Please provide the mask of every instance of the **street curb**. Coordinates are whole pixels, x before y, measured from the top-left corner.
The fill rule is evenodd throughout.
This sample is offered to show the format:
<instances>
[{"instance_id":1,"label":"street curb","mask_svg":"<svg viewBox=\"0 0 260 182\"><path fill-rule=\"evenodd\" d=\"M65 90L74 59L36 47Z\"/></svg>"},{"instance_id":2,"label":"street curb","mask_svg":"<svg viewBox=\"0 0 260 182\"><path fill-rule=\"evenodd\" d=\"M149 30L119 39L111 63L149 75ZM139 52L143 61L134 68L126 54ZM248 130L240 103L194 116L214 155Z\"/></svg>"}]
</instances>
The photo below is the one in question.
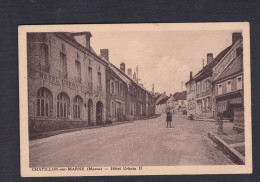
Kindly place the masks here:
<instances>
[{"instance_id":1,"label":"street curb","mask_svg":"<svg viewBox=\"0 0 260 182\"><path fill-rule=\"evenodd\" d=\"M208 135L209 138L214 142L225 152L230 156L233 161L234 162L238 164L243 165L245 164L245 157L240 154L239 152L234 149L230 147L229 146L225 141L220 138L212 132L209 132Z\"/></svg>"},{"instance_id":2,"label":"street curb","mask_svg":"<svg viewBox=\"0 0 260 182\"><path fill-rule=\"evenodd\" d=\"M31 138L28 139L31 140L36 140L44 138L46 138L54 136L61 134L74 132L84 130L96 129L101 128L114 126L123 124L132 123L134 122L132 121L127 121L123 122L116 122L111 124L99 125L90 126L79 128L73 128L69 129L57 130L46 132L41 132L37 133L38 135L39 136L35 136ZM43 134L47 134L43 136L40 135Z\"/></svg>"}]
</instances>

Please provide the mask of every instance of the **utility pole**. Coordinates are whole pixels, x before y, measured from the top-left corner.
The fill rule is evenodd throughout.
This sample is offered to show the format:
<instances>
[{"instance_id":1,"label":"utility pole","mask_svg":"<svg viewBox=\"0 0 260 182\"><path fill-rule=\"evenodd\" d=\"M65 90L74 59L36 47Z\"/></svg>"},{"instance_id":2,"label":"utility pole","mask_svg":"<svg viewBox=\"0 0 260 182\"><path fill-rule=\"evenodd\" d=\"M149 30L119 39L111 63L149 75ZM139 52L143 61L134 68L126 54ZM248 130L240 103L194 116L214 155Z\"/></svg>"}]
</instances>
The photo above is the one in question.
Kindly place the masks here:
<instances>
[{"instance_id":1,"label":"utility pole","mask_svg":"<svg viewBox=\"0 0 260 182\"><path fill-rule=\"evenodd\" d=\"M202 59L202 66L204 69L204 62L205 62L203 58Z\"/></svg>"},{"instance_id":2,"label":"utility pole","mask_svg":"<svg viewBox=\"0 0 260 182\"><path fill-rule=\"evenodd\" d=\"M152 92L154 95L154 84L152 84Z\"/></svg>"},{"instance_id":3,"label":"utility pole","mask_svg":"<svg viewBox=\"0 0 260 182\"><path fill-rule=\"evenodd\" d=\"M136 78L138 84L138 64L136 67L136 74L137 80Z\"/></svg>"}]
</instances>

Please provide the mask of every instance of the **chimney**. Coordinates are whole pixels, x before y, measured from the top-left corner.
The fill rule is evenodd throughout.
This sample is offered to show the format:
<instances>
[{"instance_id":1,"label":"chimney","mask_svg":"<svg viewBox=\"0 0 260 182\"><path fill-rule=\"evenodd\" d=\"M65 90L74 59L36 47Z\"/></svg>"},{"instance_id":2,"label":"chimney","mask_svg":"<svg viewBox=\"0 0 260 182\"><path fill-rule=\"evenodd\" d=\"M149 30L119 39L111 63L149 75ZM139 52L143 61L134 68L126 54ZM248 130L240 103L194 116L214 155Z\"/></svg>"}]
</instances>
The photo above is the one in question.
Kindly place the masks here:
<instances>
[{"instance_id":1,"label":"chimney","mask_svg":"<svg viewBox=\"0 0 260 182\"><path fill-rule=\"evenodd\" d=\"M133 76L133 80L136 81L136 73L134 72Z\"/></svg>"},{"instance_id":2,"label":"chimney","mask_svg":"<svg viewBox=\"0 0 260 182\"><path fill-rule=\"evenodd\" d=\"M86 32L86 47L89 51L90 49L90 39L92 36L93 35L89 32Z\"/></svg>"},{"instance_id":3,"label":"chimney","mask_svg":"<svg viewBox=\"0 0 260 182\"><path fill-rule=\"evenodd\" d=\"M109 50L107 49L100 49L100 55L108 61L109 61Z\"/></svg>"},{"instance_id":4,"label":"chimney","mask_svg":"<svg viewBox=\"0 0 260 182\"><path fill-rule=\"evenodd\" d=\"M207 53L207 64L208 64L213 61L213 53Z\"/></svg>"},{"instance_id":5,"label":"chimney","mask_svg":"<svg viewBox=\"0 0 260 182\"><path fill-rule=\"evenodd\" d=\"M190 80L192 80L192 70L190 73Z\"/></svg>"},{"instance_id":6,"label":"chimney","mask_svg":"<svg viewBox=\"0 0 260 182\"><path fill-rule=\"evenodd\" d=\"M75 40L83 46L87 48L89 51L90 49L90 39L92 36L93 35L89 32L78 32L76 33L71 33L71 34L75 39Z\"/></svg>"},{"instance_id":7,"label":"chimney","mask_svg":"<svg viewBox=\"0 0 260 182\"><path fill-rule=\"evenodd\" d=\"M124 72L125 74L125 64L126 63L122 62L120 64L120 70Z\"/></svg>"},{"instance_id":8,"label":"chimney","mask_svg":"<svg viewBox=\"0 0 260 182\"><path fill-rule=\"evenodd\" d=\"M242 55L243 49L243 47L240 47L236 48L236 54L237 58L241 53Z\"/></svg>"},{"instance_id":9,"label":"chimney","mask_svg":"<svg viewBox=\"0 0 260 182\"><path fill-rule=\"evenodd\" d=\"M236 32L232 33L232 44L235 44L238 40L242 39L242 33L240 32Z\"/></svg>"},{"instance_id":10,"label":"chimney","mask_svg":"<svg viewBox=\"0 0 260 182\"><path fill-rule=\"evenodd\" d=\"M127 74L131 79L132 77L132 69L130 68L128 68Z\"/></svg>"}]
</instances>

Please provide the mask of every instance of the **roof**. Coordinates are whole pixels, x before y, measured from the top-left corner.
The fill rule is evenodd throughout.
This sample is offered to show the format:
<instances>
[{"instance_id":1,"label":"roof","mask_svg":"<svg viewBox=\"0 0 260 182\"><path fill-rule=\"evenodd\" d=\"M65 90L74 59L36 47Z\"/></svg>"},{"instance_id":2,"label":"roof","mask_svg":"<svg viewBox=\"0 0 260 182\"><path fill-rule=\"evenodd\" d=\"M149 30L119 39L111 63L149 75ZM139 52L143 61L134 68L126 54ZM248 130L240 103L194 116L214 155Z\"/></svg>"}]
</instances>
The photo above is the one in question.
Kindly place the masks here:
<instances>
[{"instance_id":1,"label":"roof","mask_svg":"<svg viewBox=\"0 0 260 182\"><path fill-rule=\"evenodd\" d=\"M215 65L219 63L222 58L227 54L232 47L234 45L231 45L229 46L219 53L215 59L204 67L203 69L196 74L193 78L194 80L198 81L204 78L205 76L210 75L211 75L212 71L212 69Z\"/></svg>"},{"instance_id":2,"label":"roof","mask_svg":"<svg viewBox=\"0 0 260 182\"><path fill-rule=\"evenodd\" d=\"M156 100L156 104L157 104L162 100L168 96L164 93L160 95Z\"/></svg>"},{"instance_id":3,"label":"roof","mask_svg":"<svg viewBox=\"0 0 260 182\"><path fill-rule=\"evenodd\" d=\"M215 82L225 78L236 73L244 71L243 70L243 54L240 54L239 56L234 59L234 60L229 63L229 64L219 76L215 81Z\"/></svg>"},{"instance_id":4,"label":"roof","mask_svg":"<svg viewBox=\"0 0 260 182\"><path fill-rule=\"evenodd\" d=\"M127 77L125 76L127 75L125 75L119 71L120 70L116 68L113 64L109 63L109 68L111 68L111 70L115 72L117 76L118 75L125 83L130 84L131 82L131 80Z\"/></svg>"},{"instance_id":5,"label":"roof","mask_svg":"<svg viewBox=\"0 0 260 182\"><path fill-rule=\"evenodd\" d=\"M156 100L159 99L162 94L158 94L156 97Z\"/></svg>"},{"instance_id":6,"label":"roof","mask_svg":"<svg viewBox=\"0 0 260 182\"><path fill-rule=\"evenodd\" d=\"M181 97L180 95L179 100L186 100L187 98L187 91L183 91L181 94Z\"/></svg>"},{"instance_id":7,"label":"roof","mask_svg":"<svg viewBox=\"0 0 260 182\"><path fill-rule=\"evenodd\" d=\"M77 33L64 32L59 32L55 34L59 35L64 36L72 41L85 50L87 50L99 58L106 63L108 62L103 58L96 54L96 53L92 47L91 46L90 44L90 50L89 50L83 45L79 42L73 37L74 36L72 35ZM79 35L80 33L80 32L78 33Z\"/></svg>"},{"instance_id":8,"label":"roof","mask_svg":"<svg viewBox=\"0 0 260 182\"><path fill-rule=\"evenodd\" d=\"M166 97L159 101L156 105L166 104L166 102L169 98L167 95Z\"/></svg>"},{"instance_id":9,"label":"roof","mask_svg":"<svg viewBox=\"0 0 260 182\"><path fill-rule=\"evenodd\" d=\"M173 94L174 101L180 100L179 99L180 95L181 97L181 92L175 92L177 93Z\"/></svg>"},{"instance_id":10,"label":"roof","mask_svg":"<svg viewBox=\"0 0 260 182\"><path fill-rule=\"evenodd\" d=\"M184 92L177 92L173 95L174 101L182 100L186 100L187 96L187 91L182 91Z\"/></svg>"}]
</instances>

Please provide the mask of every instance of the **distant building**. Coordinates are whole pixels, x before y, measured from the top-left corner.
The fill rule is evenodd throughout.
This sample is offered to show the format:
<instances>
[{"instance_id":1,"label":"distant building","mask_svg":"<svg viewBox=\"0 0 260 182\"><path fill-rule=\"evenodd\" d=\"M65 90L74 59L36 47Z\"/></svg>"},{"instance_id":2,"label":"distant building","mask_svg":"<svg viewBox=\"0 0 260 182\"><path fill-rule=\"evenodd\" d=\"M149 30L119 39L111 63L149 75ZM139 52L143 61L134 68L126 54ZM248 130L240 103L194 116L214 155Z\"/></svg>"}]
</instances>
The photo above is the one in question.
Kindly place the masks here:
<instances>
[{"instance_id":1,"label":"distant building","mask_svg":"<svg viewBox=\"0 0 260 182\"><path fill-rule=\"evenodd\" d=\"M161 114L166 112L166 102L169 98L165 93L165 92L162 94L157 95L156 104L155 113L157 114Z\"/></svg>"},{"instance_id":2,"label":"distant building","mask_svg":"<svg viewBox=\"0 0 260 182\"><path fill-rule=\"evenodd\" d=\"M195 116L196 102L196 97L195 93L196 95L195 89L196 85L195 81L194 81L192 76L192 72L190 72L190 79L189 81L185 83L187 90L187 115L190 116L192 115Z\"/></svg>"}]
</instances>

